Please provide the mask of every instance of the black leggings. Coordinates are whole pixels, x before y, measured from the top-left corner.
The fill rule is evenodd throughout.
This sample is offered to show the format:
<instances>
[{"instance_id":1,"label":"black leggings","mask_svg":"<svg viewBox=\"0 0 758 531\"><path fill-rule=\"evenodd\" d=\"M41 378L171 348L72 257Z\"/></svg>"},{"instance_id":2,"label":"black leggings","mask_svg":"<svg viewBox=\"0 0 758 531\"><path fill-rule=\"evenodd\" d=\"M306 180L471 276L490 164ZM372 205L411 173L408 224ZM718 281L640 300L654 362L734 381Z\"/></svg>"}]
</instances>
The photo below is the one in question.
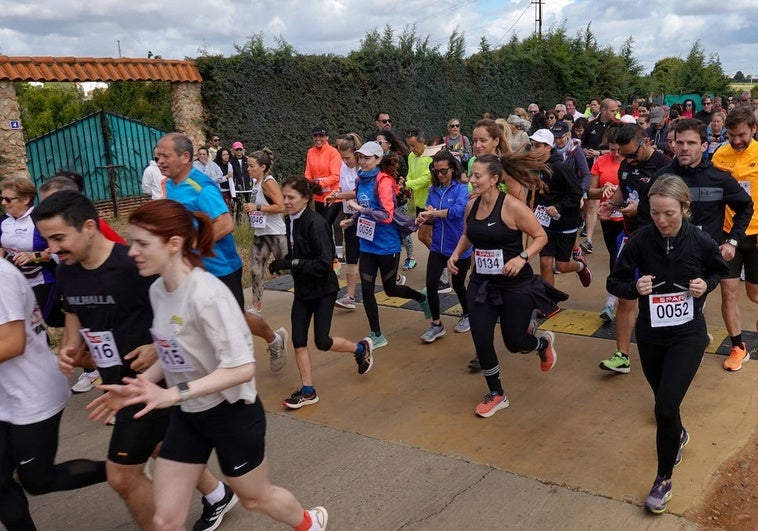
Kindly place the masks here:
<instances>
[{"instance_id":1,"label":"black leggings","mask_svg":"<svg viewBox=\"0 0 758 531\"><path fill-rule=\"evenodd\" d=\"M509 351L526 353L535 350L538 345L538 340L534 335L530 335L527 331L534 303L532 297L527 294L514 294L503 288L489 286L489 290L501 289L504 303L498 305L487 302L474 302L480 287L480 283L472 279L469 283L467 292L469 313L472 339L486 380L490 391L503 392L500 376L499 364L494 345L494 331L497 319L499 318L502 337L506 347Z\"/></svg>"},{"instance_id":2,"label":"black leggings","mask_svg":"<svg viewBox=\"0 0 758 531\"><path fill-rule=\"evenodd\" d=\"M327 223L327 229L331 239L335 239L335 222L339 219L342 212L342 203L333 203L327 206L324 202L315 202L315 211L325 219ZM338 244L342 243L341 229L337 223L336 227L338 229L339 234L336 239Z\"/></svg>"},{"instance_id":3,"label":"black leggings","mask_svg":"<svg viewBox=\"0 0 758 531\"><path fill-rule=\"evenodd\" d=\"M292 340L294 348L303 348L307 346L307 337L311 319L313 317L315 344L320 351L327 351L331 349L334 340L329 336L334 306L337 296L337 291L315 299L305 301L295 297L292 304L291 313Z\"/></svg>"},{"instance_id":4,"label":"black leggings","mask_svg":"<svg viewBox=\"0 0 758 531\"><path fill-rule=\"evenodd\" d=\"M655 402L655 413L657 429L656 436L656 444L658 460L658 474L664 477L671 477L679 445L682 428L680 413L680 406L701 362L708 340L703 325L703 333L696 336L679 338L670 345L660 345L638 341L638 349L643 372L654 394Z\"/></svg>"},{"instance_id":5,"label":"black leggings","mask_svg":"<svg viewBox=\"0 0 758 531\"><path fill-rule=\"evenodd\" d=\"M380 255L364 252L360 252L359 269L361 281L361 289L364 308L372 332L377 335L381 334L379 319L379 313L374 291L376 282L377 271L381 273L381 278L384 291L388 296L412 299L418 302L424 301L425 295L407 286L398 286L396 280L400 257L400 253L389 255Z\"/></svg>"},{"instance_id":6,"label":"black leggings","mask_svg":"<svg viewBox=\"0 0 758 531\"><path fill-rule=\"evenodd\" d=\"M238 304L244 312L244 295L242 285L242 273L243 269L242 267L227 275L216 277L229 288Z\"/></svg>"},{"instance_id":7,"label":"black leggings","mask_svg":"<svg viewBox=\"0 0 758 531\"><path fill-rule=\"evenodd\" d=\"M600 220L604 242L609 254L609 272L613 271L618 253L618 236L623 230L624 226L623 222L604 220Z\"/></svg>"},{"instance_id":8,"label":"black leggings","mask_svg":"<svg viewBox=\"0 0 758 531\"><path fill-rule=\"evenodd\" d=\"M448 257L430 250L427 262L426 279L427 295L432 315L432 320L438 320L440 317L440 299L437 291L440 275L447 265ZM455 262L459 270L457 275L450 274L450 282L458 298L462 308L462 315L468 315L468 309L465 284L466 276L470 266L471 260L470 256Z\"/></svg>"},{"instance_id":9,"label":"black leggings","mask_svg":"<svg viewBox=\"0 0 758 531\"><path fill-rule=\"evenodd\" d=\"M343 231L344 233L344 256L347 264L357 264L359 260L360 248L359 240L357 236L357 224L353 223ZM353 215L349 214L344 214L342 219L351 219Z\"/></svg>"},{"instance_id":10,"label":"black leggings","mask_svg":"<svg viewBox=\"0 0 758 531\"><path fill-rule=\"evenodd\" d=\"M48 419L28 425L16 425L0 421L0 520L9 531L30 531L36 529L30 514L24 489L35 496L55 491L71 490L106 481L105 462L80 459L54 464L58 446L58 432L62 411ZM17 471L20 484L13 478L13 470Z\"/></svg>"}]
</instances>

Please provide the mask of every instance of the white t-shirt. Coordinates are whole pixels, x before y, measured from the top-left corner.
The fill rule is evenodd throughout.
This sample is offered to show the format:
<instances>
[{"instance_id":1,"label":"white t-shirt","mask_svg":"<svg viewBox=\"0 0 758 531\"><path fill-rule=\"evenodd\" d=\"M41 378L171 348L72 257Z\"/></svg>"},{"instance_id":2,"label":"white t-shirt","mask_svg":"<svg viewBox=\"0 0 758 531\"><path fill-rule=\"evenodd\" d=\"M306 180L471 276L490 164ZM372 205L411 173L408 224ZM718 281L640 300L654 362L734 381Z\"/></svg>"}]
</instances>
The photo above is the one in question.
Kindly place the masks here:
<instances>
[{"instance_id":1,"label":"white t-shirt","mask_svg":"<svg viewBox=\"0 0 758 531\"><path fill-rule=\"evenodd\" d=\"M153 328L154 338L158 336L164 340L155 342L167 385L171 387L182 381L189 382L204 377L218 368L231 368L255 362L252 335L239 305L228 287L210 273L196 267L173 292L168 292L161 277L150 286L150 298L154 313ZM182 410L191 413L205 411L225 401L232 403L243 400L249 403L255 402L257 394L254 378L253 380L225 390L185 401L180 404ZM166 345L174 341L168 360L162 358L161 345ZM172 372L177 367L176 360L183 361L185 366L192 369Z\"/></svg>"},{"instance_id":2,"label":"white t-shirt","mask_svg":"<svg viewBox=\"0 0 758 531\"><path fill-rule=\"evenodd\" d=\"M19 270L3 258L0 262L0 280L3 286L3 292L0 298L0 325L16 321L23 321L26 340L24 353L0 363L0 421L6 422L16 425L28 425L48 419L62 410L65 406L70 394L68 382L58 369L57 361L48 346L45 325L34 295L26 280Z\"/></svg>"},{"instance_id":3,"label":"white t-shirt","mask_svg":"<svg viewBox=\"0 0 758 531\"><path fill-rule=\"evenodd\" d=\"M282 214L272 213L265 214L266 227L256 227L254 231L255 235L259 236L270 235L286 235L286 226ZM271 203L266 199L262 184L269 180L273 180L277 187L278 185L272 175L268 174L259 182L255 180L252 192L250 202L259 204L263 206L269 206Z\"/></svg>"},{"instance_id":4,"label":"white t-shirt","mask_svg":"<svg viewBox=\"0 0 758 531\"><path fill-rule=\"evenodd\" d=\"M340 189L342 192L346 192L354 190L356 186L356 181L358 177L357 172L357 167L351 168L342 160L340 170ZM347 214L353 214L356 212L347 206L347 200L342 201L343 212Z\"/></svg>"}]
</instances>

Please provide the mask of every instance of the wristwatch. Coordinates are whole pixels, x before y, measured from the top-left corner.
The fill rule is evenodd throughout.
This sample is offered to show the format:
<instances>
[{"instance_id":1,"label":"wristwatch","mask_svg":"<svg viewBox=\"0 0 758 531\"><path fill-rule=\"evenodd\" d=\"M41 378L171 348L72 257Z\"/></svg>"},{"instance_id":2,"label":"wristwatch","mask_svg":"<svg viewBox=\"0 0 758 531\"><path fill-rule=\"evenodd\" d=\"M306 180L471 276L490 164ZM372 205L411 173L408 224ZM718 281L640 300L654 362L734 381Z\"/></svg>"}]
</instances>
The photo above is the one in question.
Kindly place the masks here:
<instances>
[{"instance_id":1,"label":"wristwatch","mask_svg":"<svg viewBox=\"0 0 758 531\"><path fill-rule=\"evenodd\" d=\"M187 382L179 382L176 387L179 391L182 403L190 398L190 389Z\"/></svg>"},{"instance_id":2,"label":"wristwatch","mask_svg":"<svg viewBox=\"0 0 758 531\"><path fill-rule=\"evenodd\" d=\"M737 240L733 238L729 238L724 241L725 244L728 244L736 248L738 244Z\"/></svg>"},{"instance_id":3,"label":"wristwatch","mask_svg":"<svg viewBox=\"0 0 758 531\"><path fill-rule=\"evenodd\" d=\"M523 259L528 262L529 260L529 256L527 252L525 251L523 251L519 253L519 257Z\"/></svg>"},{"instance_id":4,"label":"wristwatch","mask_svg":"<svg viewBox=\"0 0 758 531\"><path fill-rule=\"evenodd\" d=\"M261 211L261 204L256 204L256 211Z\"/></svg>"},{"instance_id":5,"label":"wristwatch","mask_svg":"<svg viewBox=\"0 0 758 531\"><path fill-rule=\"evenodd\" d=\"M34 252L34 263L38 263L37 264L41 262L41 253L39 252Z\"/></svg>"}]
</instances>

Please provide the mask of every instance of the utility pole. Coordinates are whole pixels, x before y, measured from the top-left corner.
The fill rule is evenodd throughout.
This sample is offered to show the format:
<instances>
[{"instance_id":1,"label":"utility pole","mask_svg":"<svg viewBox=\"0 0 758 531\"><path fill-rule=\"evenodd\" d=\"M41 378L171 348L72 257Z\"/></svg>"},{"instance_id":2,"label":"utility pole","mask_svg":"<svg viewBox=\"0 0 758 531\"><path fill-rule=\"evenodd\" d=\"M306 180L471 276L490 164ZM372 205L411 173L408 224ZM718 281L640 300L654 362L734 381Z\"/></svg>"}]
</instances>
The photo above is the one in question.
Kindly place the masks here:
<instances>
[{"instance_id":1,"label":"utility pole","mask_svg":"<svg viewBox=\"0 0 758 531\"><path fill-rule=\"evenodd\" d=\"M535 7L535 31L540 39L542 36L542 10L543 0L531 0L531 2Z\"/></svg>"}]
</instances>

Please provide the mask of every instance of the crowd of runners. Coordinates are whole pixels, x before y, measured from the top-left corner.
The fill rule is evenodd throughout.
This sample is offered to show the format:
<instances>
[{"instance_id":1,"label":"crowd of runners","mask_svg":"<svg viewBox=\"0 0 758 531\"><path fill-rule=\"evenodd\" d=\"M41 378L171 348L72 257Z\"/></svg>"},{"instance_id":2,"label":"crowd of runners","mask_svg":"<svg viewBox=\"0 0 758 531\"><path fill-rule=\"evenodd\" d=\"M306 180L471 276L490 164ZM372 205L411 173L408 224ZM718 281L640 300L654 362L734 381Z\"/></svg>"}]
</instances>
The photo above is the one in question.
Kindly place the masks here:
<instances>
[{"instance_id":1,"label":"crowd of runners","mask_svg":"<svg viewBox=\"0 0 758 531\"><path fill-rule=\"evenodd\" d=\"M751 357L742 336L739 291L742 276L750 303L758 303L758 148L755 111L738 105L723 118L726 139L713 149L704 116L672 118L670 109L658 106L645 113L641 102L622 110L616 99L594 100L583 118L571 97L547 111L532 104L501 120L487 115L473 125L471 140L461 132L461 120L450 119L446 135L428 139L421 129L395 130L388 112L376 113L377 130L364 139L352 132L340 136L332 147L326 126L315 125L303 175L274 179L274 153L267 147L246 156L241 141L224 150L215 134L210 147L196 148L185 134L171 133L159 140L142 184L152 198L128 216L128 245L101 220L75 174L63 173L45 181L36 207L37 188L27 179L9 178L0 182L5 215L0 222L0 274L11 296L0 298L0 520L10 531L35 529L25 495L79 488L105 481L120 495L140 529L184 529L194 489L202 493L202 513L193 530L214 530L237 502L301 531L326 529L328 514L323 506L305 510L288 490L270 484L265 454L265 413L255 382L254 334L267 342L270 369L275 372L286 366L290 336L301 385L281 403L293 410L318 403L307 336L312 322L315 348L351 354L362 378L373 368L375 351L393 341L383 332L374 288L379 275L386 295L415 301L430 323L418 339L429 344L445 336L439 293L454 293L463 311L453 331L472 335L470 370L482 372L488 390L473 411L485 419L510 405L501 378L493 331L499 325L507 351L536 354L542 371L549 372L558 361L555 334L538 331L537 322L555 315L567 295L554 287L556 274L574 274L583 287L594 281L587 258L598 219L609 256L608 295L598 317L616 324L616 351L599 369L628 374L632 331L636 332L640 365L656 399L658 470L645 506L655 514L664 511L672 493L671 473L690 437L678 411L709 341L702 310L708 293L720 286L724 320L733 349L723 368L737 372ZM80 459L55 464L60 419L69 395L67 380L79 366L85 370L73 390L100 389L88 406L92 420L114 423L105 460ZM262 316L266 274L291 274L294 285L290 328L272 329ZM243 268L234 237L236 208L254 231L251 253L252 300L246 308L242 286ZM358 284L368 328L354 340L330 335L335 307L356 310ZM420 291L407 286L403 271L426 266L425 285ZM63 327L55 358L50 353L46 325ZM216 478L205 465L215 449L223 479ZM660 122L671 130L666 149L659 149ZM416 260L415 244L429 248L426 265ZM149 457L157 458L152 480L144 472ZM344 264L346 287L342 292L338 279ZM529 263L538 256L539 275Z\"/></svg>"}]
</instances>

